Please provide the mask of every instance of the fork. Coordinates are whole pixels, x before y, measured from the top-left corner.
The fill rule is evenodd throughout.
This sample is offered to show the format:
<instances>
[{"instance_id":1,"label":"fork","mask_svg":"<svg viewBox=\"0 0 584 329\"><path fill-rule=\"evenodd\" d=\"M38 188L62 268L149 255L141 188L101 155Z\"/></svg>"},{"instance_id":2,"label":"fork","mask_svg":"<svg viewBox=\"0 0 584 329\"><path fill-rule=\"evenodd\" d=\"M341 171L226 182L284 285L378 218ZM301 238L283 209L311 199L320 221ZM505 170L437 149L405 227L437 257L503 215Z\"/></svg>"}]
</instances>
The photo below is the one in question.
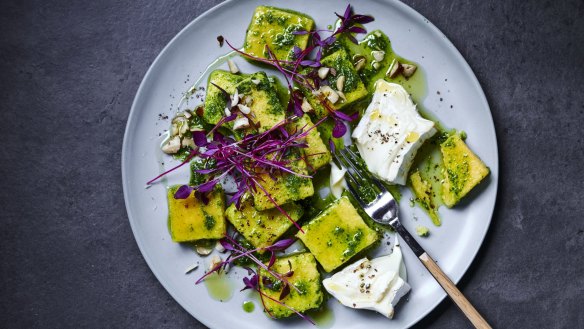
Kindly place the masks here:
<instances>
[{"instance_id":1,"label":"fork","mask_svg":"<svg viewBox=\"0 0 584 329\"><path fill-rule=\"evenodd\" d=\"M338 151L332 152L335 159L340 164L347 170L346 173L347 189L364 210L375 222L392 227L410 247L414 253L450 297L456 304L476 328L492 328L456 286L439 267L436 263L405 228L401 223L398 216L398 206L396 201L380 181L371 175L364 165L359 165L360 161L360 157L353 151L347 147ZM364 188L371 186L371 182L376 189L374 189L374 195L367 196ZM373 201L366 199L374 196Z\"/></svg>"}]
</instances>

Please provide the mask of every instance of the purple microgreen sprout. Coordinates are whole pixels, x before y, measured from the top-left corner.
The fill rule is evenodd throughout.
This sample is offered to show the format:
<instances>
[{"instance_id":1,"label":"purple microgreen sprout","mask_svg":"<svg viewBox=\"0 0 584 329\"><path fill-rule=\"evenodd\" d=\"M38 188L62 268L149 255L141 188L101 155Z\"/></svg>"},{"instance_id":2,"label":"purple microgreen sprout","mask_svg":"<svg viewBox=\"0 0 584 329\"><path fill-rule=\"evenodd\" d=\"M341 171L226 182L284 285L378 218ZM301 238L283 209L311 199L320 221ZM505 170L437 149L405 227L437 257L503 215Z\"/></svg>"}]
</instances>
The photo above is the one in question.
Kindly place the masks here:
<instances>
[{"instance_id":1,"label":"purple microgreen sprout","mask_svg":"<svg viewBox=\"0 0 584 329\"><path fill-rule=\"evenodd\" d=\"M290 294L291 288L299 292L298 288L290 283L287 279L294 274L290 260L288 263L290 269L287 273L281 274L271 269L276 259L275 252L283 251L292 245L296 239L283 239L278 241L270 246L248 250L236 241L233 237L227 235L219 241L224 248L232 253L226 260L219 263L208 272L196 281L196 285L202 282L209 276L214 273L218 273L236 260L240 258L244 257L252 261L260 268L267 272L274 278L284 284L278 300L269 296L260 290L260 279L265 288L273 288L274 280L269 277L260 275L250 267L243 267L247 270L248 276L243 278L244 287L240 291L251 289L257 291L260 295L261 302L268 315L273 318L273 316L265 304L264 297L272 301L289 309L302 318L313 324L315 323L307 316L302 314L293 308L280 301L285 298ZM267 265L253 254L260 251L267 251L271 252L270 260Z\"/></svg>"}]
</instances>

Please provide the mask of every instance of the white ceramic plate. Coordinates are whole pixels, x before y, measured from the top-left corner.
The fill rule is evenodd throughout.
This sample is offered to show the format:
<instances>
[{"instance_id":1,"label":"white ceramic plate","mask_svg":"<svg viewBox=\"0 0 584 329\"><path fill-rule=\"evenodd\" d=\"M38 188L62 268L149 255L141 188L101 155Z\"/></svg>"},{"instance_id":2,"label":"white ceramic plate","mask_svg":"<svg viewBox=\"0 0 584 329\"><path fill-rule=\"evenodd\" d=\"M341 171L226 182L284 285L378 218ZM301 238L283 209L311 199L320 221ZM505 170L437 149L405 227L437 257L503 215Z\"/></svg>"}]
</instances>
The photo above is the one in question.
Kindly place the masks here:
<instances>
[{"instance_id":1,"label":"white ceramic plate","mask_svg":"<svg viewBox=\"0 0 584 329\"><path fill-rule=\"evenodd\" d=\"M263 1L228 1L210 10L193 21L174 38L156 59L145 76L135 98L128 121L123 145L122 164L124 194L128 215L136 240L149 266L166 289L189 313L211 328L273 328L312 327L302 320L272 321L263 314L257 301L255 313L245 313L242 308L243 301L252 298L248 292L237 293L242 284L237 272L232 279L235 292L229 301L220 302L211 298L204 285L195 285L194 281L201 275L208 259L200 259L191 249L172 242L167 229L166 184L185 183L189 177L185 170L169 176L167 181L145 190L146 182L174 163L159 151L160 135L168 127L169 121L160 119L159 114L173 115L181 95L215 58L228 52L228 47L219 48L215 37L220 34L236 45L242 45L245 32L255 7L262 4L289 8L311 15L321 27L335 22L334 10L343 13L346 3L330 0ZM472 200L452 210L441 208L443 226L435 229L421 209L408 207L409 194L404 195L400 211L405 226L412 232L418 223L431 227L431 237L420 240L421 245L437 260L442 269L457 283L473 260L480 247L489 226L496 198L498 174L498 159L496 137L490 110L480 85L463 57L440 31L421 15L400 2L376 0L355 2L356 12L373 15L377 20L367 25L368 30L381 29L390 37L395 52L420 64L426 76L428 93L420 103L447 126L467 131L469 146L490 166L491 176L473 193ZM445 294L407 247L403 247L412 291L408 299L399 307L395 319L389 320L371 312L347 309L333 300L328 300L328 306L332 311L333 319L320 323L320 327L348 328L408 328L437 306ZM235 60L244 72L258 70L239 58ZM201 264L200 268L189 275L183 274L186 268L196 262Z\"/></svg>"}]
</instances>

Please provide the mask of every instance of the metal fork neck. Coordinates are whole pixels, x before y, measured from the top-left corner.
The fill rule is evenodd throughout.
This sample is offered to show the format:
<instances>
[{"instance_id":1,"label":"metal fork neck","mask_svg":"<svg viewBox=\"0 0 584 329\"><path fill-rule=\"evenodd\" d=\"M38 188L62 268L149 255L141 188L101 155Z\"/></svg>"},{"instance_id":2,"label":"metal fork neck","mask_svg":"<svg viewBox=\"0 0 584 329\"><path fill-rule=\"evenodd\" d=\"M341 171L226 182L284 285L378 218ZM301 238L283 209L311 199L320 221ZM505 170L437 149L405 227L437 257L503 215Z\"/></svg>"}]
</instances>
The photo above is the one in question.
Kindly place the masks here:
<instances>
[{"instance_id":1,"label":"metal fork neck","mask_svg":"<svg viewBox=\"0 0 584 329\"><path fill-rule=\"evenodd\" d=\"M404 228L397 217L389 222L389 224L400 236L410 247L416 256L419 257L425 253L424 249L420 246L413 236Z\"/></svg>"}]
</instances>

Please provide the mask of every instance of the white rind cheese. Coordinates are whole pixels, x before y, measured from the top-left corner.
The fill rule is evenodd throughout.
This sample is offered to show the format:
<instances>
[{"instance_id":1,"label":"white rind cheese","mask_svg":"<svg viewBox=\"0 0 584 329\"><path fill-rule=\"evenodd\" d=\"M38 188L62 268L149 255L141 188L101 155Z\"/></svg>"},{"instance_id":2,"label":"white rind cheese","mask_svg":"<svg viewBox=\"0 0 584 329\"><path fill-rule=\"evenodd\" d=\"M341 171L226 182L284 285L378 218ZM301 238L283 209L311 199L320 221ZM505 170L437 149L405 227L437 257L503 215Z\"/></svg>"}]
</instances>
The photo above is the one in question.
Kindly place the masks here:
<instances>
[{"instance_id":1,"label":"white rind cheese","mask_svg":"<svg viewBox=\"0 0 584 329\"><path fill-rule=\"evenodd\" d=\"M372 100L352 134L355 143L370 172L389 183L405 185L408 172L418 149L429 138L436 133L433 122L422 118L416 110L416 106L405 89L398 84L387 82L383 80L378 80L375 85L375 90Z\"/></svg>"},{"instance_id":2,"label":"white rind cheese","mask_svg":"<svg viewBox=\"0 0 584 329\"><path fill-rule=\"evenodd\" d=\"M373 310L391 319L394 315L394 308L402 297L408 293L411 288L405 280L405 273L403 274L404 278L400 277L400 269L403 265L402 254L399 244L396 238L396 244L392 254L369 260L365 258L357 261L331 277L323 280L323 284L326 290L343 305L353 308Z\"/></svg>"}]
</instances>

